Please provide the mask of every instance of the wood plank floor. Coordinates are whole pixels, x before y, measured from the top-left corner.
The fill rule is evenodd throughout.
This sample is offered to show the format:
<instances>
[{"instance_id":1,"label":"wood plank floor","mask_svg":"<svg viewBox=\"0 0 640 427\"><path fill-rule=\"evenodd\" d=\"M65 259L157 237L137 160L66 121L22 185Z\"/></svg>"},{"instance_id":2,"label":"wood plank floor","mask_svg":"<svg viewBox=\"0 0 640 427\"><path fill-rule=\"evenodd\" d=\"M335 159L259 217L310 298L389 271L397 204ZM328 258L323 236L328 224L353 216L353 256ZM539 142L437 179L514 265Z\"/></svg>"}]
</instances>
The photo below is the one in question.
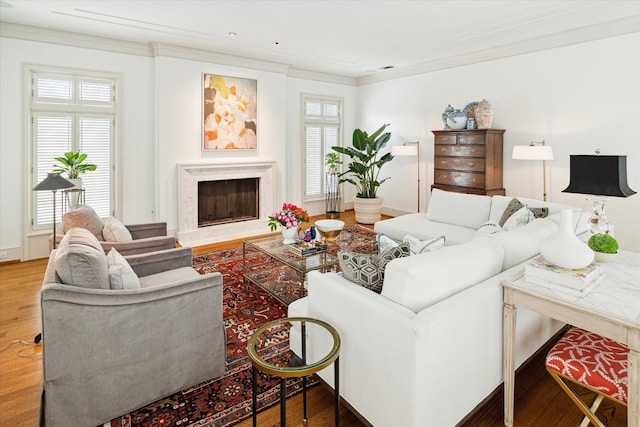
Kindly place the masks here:
<instances>
[{"instance_id":1,"label":"wood plank floor","mask_svg":"<svg viewBox=\"0 0 640 427\"><path fill-rule=\"evenodd\" d=\"M36 426L38 418L40 386L42 371L39 345L32 347L21 344L8 344L14 340L22 340L30 344L40 329L39 291L47 260L42 259L20 263L0 263L0 349L4 349L0 354L0 427ZM544 370L543 353L517 372L516 383L516 401L515 426L520 427L548 426L567 427L576 426L581 418L581 413ZM333 394L324 386L316 386L309 391L308 426L333 426ZM497 393L458 425L465 427L494 427L502 425L502 393ZM626 407L605 401L598 413L608 427L626 427ZM287 400L287 426L301 426L302 400L299 395ZM258 414L258 426L279 426L279 408L277 406ZM357 427L366 425L342 404L340 420L343 427ZM241 243L241 239L194 248L194 254L205 253L215 250L236 247ZM356 222L351 210L340 216L348 225ZM244 427L251 426L251 419L237 425ZM312 218L313 222L324 217L320 216ZM426 427L449 427L445 426L430 426L427 421Z\"/></svg>"}]
</instances>

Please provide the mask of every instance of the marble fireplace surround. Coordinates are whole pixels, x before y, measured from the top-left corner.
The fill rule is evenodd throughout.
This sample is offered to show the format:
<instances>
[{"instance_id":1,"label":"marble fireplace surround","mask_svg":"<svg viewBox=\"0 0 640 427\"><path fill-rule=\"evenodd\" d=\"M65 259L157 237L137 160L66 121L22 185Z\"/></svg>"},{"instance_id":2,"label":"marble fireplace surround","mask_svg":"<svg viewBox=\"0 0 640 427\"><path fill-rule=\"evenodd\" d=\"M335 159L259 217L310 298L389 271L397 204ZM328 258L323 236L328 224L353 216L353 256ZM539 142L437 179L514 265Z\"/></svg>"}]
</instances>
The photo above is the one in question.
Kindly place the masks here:
<instances>
[{"instance_id":1,"label":"marble fireplace surround","mask_svg":"<svg viewBox=\"0 0 640 427\"><path fill-rule=\"evenodd\" d=\"M184 246L195 246L247 237L258 234L268 233L267 218L273 211L275 206L276 162L244 162L240 163L178 164L178 219L177 240ZM198 227L198 182L236 179L259 178L259 219Z\"/></svg>"}]
</instances>

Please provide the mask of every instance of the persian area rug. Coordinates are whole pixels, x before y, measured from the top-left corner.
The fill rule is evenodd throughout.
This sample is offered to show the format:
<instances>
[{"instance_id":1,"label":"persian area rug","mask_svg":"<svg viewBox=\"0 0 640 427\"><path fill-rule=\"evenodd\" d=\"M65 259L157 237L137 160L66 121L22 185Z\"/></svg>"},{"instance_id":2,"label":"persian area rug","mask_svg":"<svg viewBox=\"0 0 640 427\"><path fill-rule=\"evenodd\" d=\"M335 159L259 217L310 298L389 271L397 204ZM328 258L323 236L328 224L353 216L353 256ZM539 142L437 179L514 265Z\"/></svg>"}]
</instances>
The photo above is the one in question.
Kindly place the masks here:
<instances>
[{"instance_id":1,"label":"persian area rug","mask_svg":"<svg viewBox=\"0 0 640 427\"><path fill-rule=\"evenodd\" d=\"M137 427L172 426L208 427L231 426L251 416L252 370L246 347L250 336L261 324L287 316L287 307L263 291L252 285L248 286L244 283L242 247L195 256L193 260L195 269L202 273L221 272L223 276L223 315L225 324L227 347L227 361L225 373L219 377L174 394L116 419L111 422L111 427ZM351 235L348 242L342 241L340 247L356 252L370 253L376 250L375 232L357 225L344 227ZM258 411L279 403L280 379L260 374L258 389ZM279 264L257 251L247 251L246 267L254 271L272 268ZM287 337L271 346L268 358L283 362L292 357ZM292 396L302 391L302 379L287 379L287 397ZM318 384L318 377L310 377L307 387ZM340 249L337 245L331 245L328 250L334 254ZM296 284L299 289L299 279Z\"/></svg>"}]
</instances>

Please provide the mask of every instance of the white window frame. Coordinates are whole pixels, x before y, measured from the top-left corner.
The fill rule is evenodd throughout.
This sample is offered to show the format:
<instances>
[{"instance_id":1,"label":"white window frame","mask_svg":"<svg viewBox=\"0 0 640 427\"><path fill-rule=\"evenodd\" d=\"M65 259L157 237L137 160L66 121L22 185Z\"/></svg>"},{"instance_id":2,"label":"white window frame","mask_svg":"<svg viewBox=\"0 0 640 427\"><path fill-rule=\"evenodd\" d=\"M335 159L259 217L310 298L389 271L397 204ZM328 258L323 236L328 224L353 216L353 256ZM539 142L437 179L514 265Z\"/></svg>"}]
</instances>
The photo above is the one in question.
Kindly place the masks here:
<instances>
[{"instance_id":1,"label":"white window frame","mask_svg":"<svg viewBox=\"0 0 640 427\"><path fill-rule=\"evenodd\" d=\"M26 169L29 173L28 185L29 191L38 184L43 177L38 175L37 151L34 127L34 120L36 116L44 114L54 115L58 114L71 117L74 123L73 128L72 150L79 149L79 130L77 125L82 118L99 118L111 120L111 128L108 169L110 178L108 215L117 216L119 185L115 166L117 162L120 144L120 127L121 117L120 99L121 75L117 74L75 69L70 69L26 64L25 69L25 108L27 144ZM73 81L73 96L66 102L58 98L36 98L35 85L36 77L53 77L57 76ZM110 82L111 88L110 101L106 102L91 100L78 100L77 92L81 83L106 82ZM26 234L31 235L51 234L52 222L37 224L37 192L31 191L26 211L28 217ZM56 222L61 220L62 195L59 191L56 195ZM51 160L51 171L56 160Z\"/></svg>"},{"instance_id":2,"label":"white window frame","mask_svg":"<svg viewBox=\"0 0 640 427\"><path fill-rule=\"evenodd\" d=\"M302 192L304 202L324 201L326 198L326 185L325 178L327 169L324 162L326 153L330 151L330 147L334 145L338 145L342 146L343 134L343 123L344 101L342 97L337 97L322 95L306 94L302 94L301 105L301 153L304 167L302 171L303 179L302 181L303 185ZM321 190L319 194L307 195L307 177L308 173L307 162L307 126L319 126L321 130L326 127L337 128L337 142L327 143L322 136L323 154L320 159L322 163L320 181ZM336 104L339 110L337 117L328 117L323 114L319 116L311 116L306 114L306 108L307 102L318 102L323 104Z\"/></svg>"}]
</instances>

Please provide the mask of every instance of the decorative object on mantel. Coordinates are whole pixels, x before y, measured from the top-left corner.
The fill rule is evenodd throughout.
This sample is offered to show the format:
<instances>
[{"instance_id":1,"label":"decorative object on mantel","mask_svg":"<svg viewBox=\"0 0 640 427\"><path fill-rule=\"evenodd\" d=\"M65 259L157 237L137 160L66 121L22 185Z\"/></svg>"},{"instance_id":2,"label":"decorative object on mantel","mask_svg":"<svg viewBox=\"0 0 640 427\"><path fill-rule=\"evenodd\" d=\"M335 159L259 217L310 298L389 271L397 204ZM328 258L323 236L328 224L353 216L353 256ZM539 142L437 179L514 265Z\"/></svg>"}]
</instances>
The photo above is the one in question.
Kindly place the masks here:
<instances>
[{"instance_id":1,"label":"decorative object on mantel","mask_svg":"<svg viewBox=\"0 0 640 427\"><path fill-rule=\"evenodd\" d=\"M273 213L269 218L268 224L272 232L276 230L280 225L282 232L284 244L296 243L296 237L298 234L298 226L303 222L309 221L309 215L307 211L292 204L284 202L281 211Z\"/></svg>"},{"instance_id":2,"label":"decorative object on mantel","mask_svg":"<svg viewBox=\"0 0 640 427\"><path fill-rule=\"evenodd\" d=\"M479 130L480 129L487 129L491 128L492 123L494 114L493 109L490 103L484 99L480 101L475 109L475 119Z\"/></svg>"},{"instance_id":3,"label":"decorative object on mantel","mask_svg":"<svg viewBox=\"0 0 640 427\"><path fill-rule=\"evenodd\" d=\"M204 151L212 150L257 149L257 80L216 75L203 73L203 138L202 147Z\"/></svg>"},{"instance_id":4,"label":"decorative object on mantel","mask_svg":"<svg viewBox=\"0 0 640 427\"><path fill-rule=\"evenodd\" d=\"M593 201L593 210L588 226L592 234L613 234L613 226L609 223L605 212L606 196L621 197L628 197L637 193L627 185L627 177L626 156L620 155L600 155L600 150L596 148L596 155L570 155L570 182L567 188L562 192L590 195L587 199Z\"/></svg>"},{"instance_id":5,"label":"decorative object on mantel","mask_svg":"<svg viewBox=\"0 0 640 427\"><path fill-rule=\"evenodd\" d=\"M382 167L394 158L390 152L378 157L381 151L385 147L391 136L390 132L383 132L389 124L384 124L370 135L366 132L356 128L353 132L351 147L333 146L332 150L347 156L351 159L347 166L347 170L339 174L340 178L339 183L348 182L356 187L357 194L354 202L355 218L358 223L372 224L381 219L383 197L377 197L377 189L389 178L377 179Z\"/></svg>"},{"instance_id":6,"label":"decorative object on mantel","mask_svg":"<svg viewBox=\"0 0 640 427\"><path fill-rule=\"evenodd\" d=\"M459 109L455 109L454 111L450 113L447 117L447 124L451 130L458 130L465 129L467 124L467 115Z\"/></svg>"},{"instance_id":7,"label":"decorative object on mantel","mask_svg":"<svg viewBox=\"0 0 640 427\"><path fill-rule=\"evenodd\" d=\"M553 152L551 147L545 145L545 141L543 140L539 142L532 141L528 146L513 146L512 159L521 160L542 160L543 172L543 200L547 202L546 172L546 160L553 160Z\"/></svg>"},{"instance_id":8,"label":"decorative object on mantel","mask_svg":"<svg viewBox=\"0 0 640 427\"><path fill-rule=\"evenodd\" d=\"M609 234L594 234L589 239L587 243L590 248L595 252L595 259L599 262L608 262L614 259L618 251L619 246L617 240Z\"/></svg>"},{"instance_id":9,"label":"decorative object on mantel","mask_svg":"<svg viewBox=\"0 0 640 427\"><path fill-rule=\"evenodd\" d=\"M558 231L554 236L542 243L540 250L541 255L548 261L556 266L568 269L580 269L585 267L594 261L594 252L574 234L572 226L572 209L563 209L561 212L561 219Z\"/></svg>"},{"instance_id":10,"label":"decorative object on mantel","mask_svg":"<svg viewBox=\"0 0 640 427\"><path fill-rule=\"evenodd\" d=\"M451 128L447 125L447 121L448 115L454 111L454 108L449 104L445 109L441 116L444 125L443 129L447 130Z\"/></svg>"}]
</instances>

